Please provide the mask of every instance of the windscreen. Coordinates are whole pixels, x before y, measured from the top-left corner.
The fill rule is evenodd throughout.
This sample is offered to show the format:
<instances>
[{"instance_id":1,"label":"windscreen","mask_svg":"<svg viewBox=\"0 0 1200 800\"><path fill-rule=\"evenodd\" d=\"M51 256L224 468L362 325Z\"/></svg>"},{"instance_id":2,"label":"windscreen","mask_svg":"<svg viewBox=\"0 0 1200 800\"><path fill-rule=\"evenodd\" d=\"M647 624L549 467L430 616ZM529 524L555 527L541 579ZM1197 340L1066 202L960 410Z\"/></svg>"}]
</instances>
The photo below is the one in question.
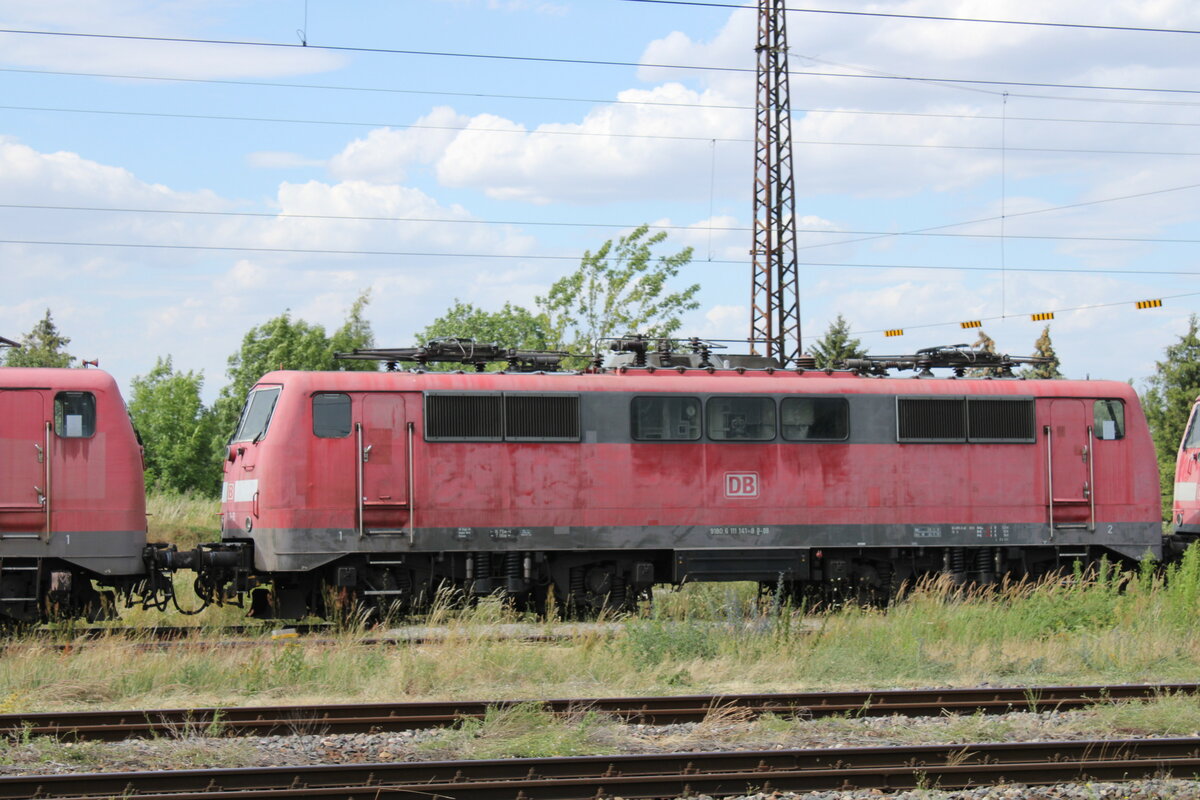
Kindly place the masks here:
<instances>
[{"instance_id":1,"label":"windscreen","mask_svg":"<svg viewBox=\"0 0 1200 800\"><path fill-rule=\"evenodd\" d=\"M1185 437L1183 445L1184 449L1191 449L1200 448L1200 413L1194 412Z\"/></svg>"},{"instance_id":2,"label":"windscreen","mask_svg":"<svg viewBox=\"0 0 1200 800\"><path fill-rule=\"evenodd\" d=\"M231 441L236 442L261 440L265 436L281 387L271 387L253 390L249 397L236 433Z\"/></svg>"}]
</instances>

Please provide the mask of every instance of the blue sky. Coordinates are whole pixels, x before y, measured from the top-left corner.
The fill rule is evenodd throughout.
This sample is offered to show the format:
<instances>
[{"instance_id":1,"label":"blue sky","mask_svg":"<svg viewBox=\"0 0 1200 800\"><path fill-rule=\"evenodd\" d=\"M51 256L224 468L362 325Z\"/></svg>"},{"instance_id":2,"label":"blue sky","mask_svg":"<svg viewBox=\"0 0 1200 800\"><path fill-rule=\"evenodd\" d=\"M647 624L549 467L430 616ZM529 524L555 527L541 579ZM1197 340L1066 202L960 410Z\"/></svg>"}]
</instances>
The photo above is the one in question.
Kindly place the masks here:
<instances>
[{"instance_id":1,"label":"blue sky","mask_svg":"<svg viewBox=\"0 0 1200 800\"><path fill-rule=\"evenodd\" d=\"M748 335L754 80L748 71L664 69L653 64L753 68L754 11L599 0L410 0L387 2L0 2L1 29L0 53L0 336L19 337L50 307L77 357L96 358L124 384L169 354L177 367L204 371L209 398L225 383L225 362L248 328L284 311L334 329L360 290L371 289L370 317L381 345L403 346L457 298L488 309L527 303L576 265L580 253L643 222L669 226L671 247L694 246L696 259L680 279L702 283L702 307L686 319L682 334L727 338ZM959 83L963 79L1146 89L1200 89L1198 36L793 13L789 24L803 328L811 339L841 312L873 353L892 353L975 339L957 323L978 318L1003 351L1028 354L1041 329L1027 314L1058 310L1051 333L1068 375L1142 380L1199 306L1197 248L1200 240L1200 94ZM802 7L1200 30L1200 6L1181 0L1106 3L957 0L827 1ZM372 49L627 62L633 67L362 51ZM30 31L274 43L272 47L39 35ZM1138 312L1135 300L1161 297L1163 308Z\"/></svg>"}]
</instances>

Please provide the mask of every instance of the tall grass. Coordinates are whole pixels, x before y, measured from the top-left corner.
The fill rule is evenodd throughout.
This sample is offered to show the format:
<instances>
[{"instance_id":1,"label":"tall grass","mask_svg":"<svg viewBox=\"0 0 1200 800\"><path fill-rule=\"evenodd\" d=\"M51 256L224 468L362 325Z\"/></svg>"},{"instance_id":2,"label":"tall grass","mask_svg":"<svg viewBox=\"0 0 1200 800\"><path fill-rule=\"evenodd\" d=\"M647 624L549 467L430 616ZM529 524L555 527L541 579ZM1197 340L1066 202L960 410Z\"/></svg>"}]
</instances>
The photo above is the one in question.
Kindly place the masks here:
<instances>
[{"instance_id":1,"label":"tall grass","mask_svg":"<svg viewBox=\"0 0 1200 800\"><path fill-rule=\"evenodd\" d=\"M1124 574L1106 566L1095 571L965 593L947 583L934 581L914 587L905 600L886 611L848 607L817 615L758 601L756 587L711 585L660 594L655 605L601 629L550 645L495 638L498 623L531 621L492 598L466 610L443 602L424 621L442 626L444 639L411 645L363 645L362 630L347 630L329 643L265 641L251 649L202 645L206 632L198 631L196 646L159 651L138 649L119 638L64 653L36 639L10 641L0 661L0 699L10 711L86 706L145 706L280 702L476 698L510 699L607 695L766 691L940 685L1193 681L1200 669L1200 550L1192 550L1163 577L1149 569Z\"/></svg>"},{"instance_id":2,"label":"tall grass","mask_svg":"<svg viewBox=\"0 0 1200 800\"><path fill-rule=\"evenodd\" d=\"M174 543L182 550L190 549L201 543L216 541L220 538L218 521L219 499L188 493L153 491L147 494L148 540L154 542Z\"/></svg>"}]
</instances>

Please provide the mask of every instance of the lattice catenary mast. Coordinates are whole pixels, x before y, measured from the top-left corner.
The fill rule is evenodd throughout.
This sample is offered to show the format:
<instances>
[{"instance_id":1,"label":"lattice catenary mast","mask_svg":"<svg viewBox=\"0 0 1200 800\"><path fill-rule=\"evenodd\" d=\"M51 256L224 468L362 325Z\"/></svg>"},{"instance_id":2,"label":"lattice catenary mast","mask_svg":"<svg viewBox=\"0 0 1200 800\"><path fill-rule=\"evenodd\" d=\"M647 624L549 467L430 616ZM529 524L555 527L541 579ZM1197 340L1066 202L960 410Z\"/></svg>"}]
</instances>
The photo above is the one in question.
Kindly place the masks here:
<instances>
[{"instance_id":1,"label":"lattice catenary mast","mask_svg":"<svg viewBox=\"0 0 1200 800\"><path fill-rule=\"evenodd\" d=\"M785 14L785 0L758 0L758 17L755 170L754 176L751 324L752 351L756 352L757 343L765 343L766 355L775 357L782 363L795 362L802 353L796 247L795 208Z\"/></svg>"}]
</instances>

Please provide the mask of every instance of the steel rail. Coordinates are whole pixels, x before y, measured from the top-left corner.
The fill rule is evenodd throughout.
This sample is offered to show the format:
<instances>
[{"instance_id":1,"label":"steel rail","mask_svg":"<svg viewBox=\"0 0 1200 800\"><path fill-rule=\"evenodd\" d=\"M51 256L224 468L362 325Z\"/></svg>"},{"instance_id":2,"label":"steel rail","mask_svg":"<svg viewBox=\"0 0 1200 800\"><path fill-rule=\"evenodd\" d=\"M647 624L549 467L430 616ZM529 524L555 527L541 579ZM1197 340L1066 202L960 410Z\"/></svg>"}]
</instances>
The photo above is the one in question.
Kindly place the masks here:
<instances>
[{"instance_id":1,"label":"steel rail","mask_svg":"<svg viewBox=\"0 0 1200 800\"><path fill-rule=\"evenodd\" d=\"M1000 783L1046 784L1084 780L1128 780L1171 773L1177 777L1200 775L1200 738L1146 739L974 744L573 757L565 758L389 763L0 777L0 800L49 797L70 799L135 795L140 800L236 800L243 798L371 798L406 795L459 800L587 800L614 795L624 798L681 797L696 793L715 795L777 790L800 791L876 788L896 790L932 785L950 789Z\"/></svg>"},{"instance_id":2,"label":"steel rail","mask_svg":"<svg viewBox=\"0 0 1200 800\"><path fill-rule=\"evenodd\" d=\"M76 740L119 740L138 737L194 735L232 736L383 732L447 727L465 718L483 718L489 709L505 709L521 704L538 704L551 713L563 715L596 712L632 723L659 724L700 721L713 714L737 713L807 718L835 716L937 716L945 714L1001 713L1035 710L1069 710L1112 701L1149 699L1170 694L1200 694L1200 683L1154 684L864 691L846 692L556 699L544 700L459 701L333 705L299 705L103 711L52 712L0 715L0 737L48 736Z\"/></svg>"}]
</instances>

